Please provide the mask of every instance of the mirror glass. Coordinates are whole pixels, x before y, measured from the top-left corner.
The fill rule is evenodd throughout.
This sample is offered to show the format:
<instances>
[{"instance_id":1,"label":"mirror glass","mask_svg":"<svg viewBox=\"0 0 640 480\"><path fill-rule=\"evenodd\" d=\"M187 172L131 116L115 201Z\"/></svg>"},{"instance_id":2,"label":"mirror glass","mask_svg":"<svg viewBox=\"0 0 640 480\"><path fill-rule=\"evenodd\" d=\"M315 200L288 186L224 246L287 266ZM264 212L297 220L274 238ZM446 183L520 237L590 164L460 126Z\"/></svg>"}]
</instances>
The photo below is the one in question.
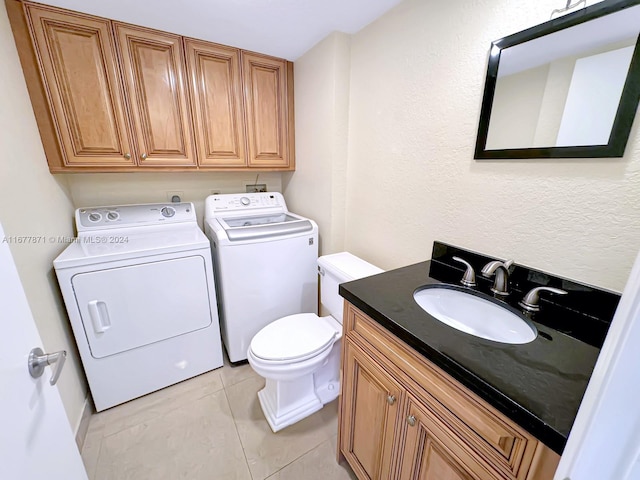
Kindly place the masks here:
<instances>
[{"instance_id":1,"label":"mirror glass","mask_svg":"<svg viewBox=\"0 0 640 480\"><path fill-rule=\"evenodd\" d=\"M622 156L637 107L640 94L640 61L637 47L640 30L640 6L638 1L623 1L590 7L494 42L491 49L475 158L522 158Z\"/></svg>"}]
</instances>

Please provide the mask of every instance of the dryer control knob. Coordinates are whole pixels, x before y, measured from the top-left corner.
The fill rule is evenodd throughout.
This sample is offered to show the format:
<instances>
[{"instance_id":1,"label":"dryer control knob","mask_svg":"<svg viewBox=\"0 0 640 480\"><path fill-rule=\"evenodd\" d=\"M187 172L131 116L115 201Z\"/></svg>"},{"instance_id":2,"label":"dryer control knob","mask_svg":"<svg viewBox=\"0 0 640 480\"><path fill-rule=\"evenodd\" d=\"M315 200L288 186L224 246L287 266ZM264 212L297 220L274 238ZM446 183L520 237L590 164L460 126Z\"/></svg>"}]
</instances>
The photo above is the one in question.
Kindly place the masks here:
<instances>
[{"instance_id":1,"label":"dryer control knob","mask_svg":"<svg viewBox=\"0 0 640 480\"><path fill-rule=\"evenodd\" d=\"M108 210L107 215L108 220L114 221L118 219L119 217L119 213L115 211L109 211Z\"/></svg>"},{"instance_id":2,"label":"dryer control knob","mask_svg":"<svg viewBox=\"0 0 640 480\"><path fill-rule=\"evenodd\" d=\"M242 197L240 200L241 204L246 206L250 204L250 199L247 197Z\"/></svg>"},{"instance_id":3,"label":"dryer control knob","mask_svg":"<svg viewBox=\"0 0 640 480\"><path fill-rule=\"evenodd\" d=\"M161 214L165 217L169 218L174 216L176 212L174 208L170 207L163 207L161 210Z\"/></svg>"},{"instance_id":4,"label":"dryer control knob","mask_svg":"<svg viewBox=\"0 0 640 480\"><path fill-rule=\"evenodd\" d=\"M97 222L101 220L102 219L102 215L100 213L96 212L92 212L88 215L88 219L92 222Z\"/></svg>"}]
</instances>

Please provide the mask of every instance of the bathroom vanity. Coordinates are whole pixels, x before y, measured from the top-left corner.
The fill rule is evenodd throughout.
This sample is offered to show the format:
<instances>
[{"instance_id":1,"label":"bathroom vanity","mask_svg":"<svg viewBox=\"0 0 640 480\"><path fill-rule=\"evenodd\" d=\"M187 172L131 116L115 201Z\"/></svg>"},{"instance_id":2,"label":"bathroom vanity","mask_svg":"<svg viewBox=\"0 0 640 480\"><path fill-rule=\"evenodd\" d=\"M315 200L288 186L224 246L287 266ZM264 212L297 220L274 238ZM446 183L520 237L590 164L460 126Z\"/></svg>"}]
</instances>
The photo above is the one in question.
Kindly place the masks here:
<instances>
[{"instance_id":1,"label":"bathroom vanity","mask_svg":"<svg viewBox=\"0 0 640 480\"><path fill-rule=\"evenodd\" d=\"M413 298L414 291L427 284L457 283L465 273L451 260L454 255L466 258L478 270L490 258L436 242L432 260L341 285L340 292L345 299L344 327L338 449L360 479L489 480L548 480L552 479L602 344L619 298L616 294L519 266L512 269L508 302L512 309L531 287L544 285L565 288L569 293L561 297L541 299L541 311L527 316L538 332L533 342L517 345L493 342L464 333L438 321L420 308ZM474 291L489 292L491 281L480 278ZM575 305L584 305L584 311L579 311Z\"/></svg>"}]
</instances>

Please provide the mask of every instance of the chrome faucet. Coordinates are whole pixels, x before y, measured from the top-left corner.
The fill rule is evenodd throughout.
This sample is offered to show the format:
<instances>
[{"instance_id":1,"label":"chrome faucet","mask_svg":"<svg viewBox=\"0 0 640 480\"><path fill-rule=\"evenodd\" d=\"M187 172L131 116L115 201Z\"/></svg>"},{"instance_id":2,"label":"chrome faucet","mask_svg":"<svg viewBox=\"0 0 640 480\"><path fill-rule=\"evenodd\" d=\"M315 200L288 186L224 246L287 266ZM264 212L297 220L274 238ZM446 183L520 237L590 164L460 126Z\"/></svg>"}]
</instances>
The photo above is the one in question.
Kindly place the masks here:
<instances>
[{"instance_id":1,"label":"chrome faucet","mask_svg":"<svg viewBox=\"0 0 640 480\"><path fill-rule=\"evenodd\" d=\"M531 289L519 303L520 306L527 311L532 312L536 312L540 310L539 301L539 292L543 291L547 291L552 293L559 294L563 295L569 293L565 291L557 288L551 287L546 287L538 287Z\"/></svg>"},{"instance_id":2,"label":"chrome faucet","mask_svg":"<svg viewBox=\"0 0 640 480\"><path fill-rule=\"evenodd\" d=\"M476 286L475 272L472 266L466 261L460 257L454 256L452 259L463 264L467 267L465 273L463 277L460 281L461 284L465 286L472 287Z\"/></svg>"},{"instance_id":3,"label":"chrome faucet","mask_svg":"<svg viewBox=\"0 0 640 480\"><path fill-rule=\"evenodd\" d=\"M504 262L498 261L491 261L484 266L481 272L483 276L488 277L495 275L495 279L494 284L491 290L496 296L506 296L510 294L508 290L509 284L508 280L509 276L509 267L513 264L513 260L508 260Z\"/></svg>"}]
</instances>

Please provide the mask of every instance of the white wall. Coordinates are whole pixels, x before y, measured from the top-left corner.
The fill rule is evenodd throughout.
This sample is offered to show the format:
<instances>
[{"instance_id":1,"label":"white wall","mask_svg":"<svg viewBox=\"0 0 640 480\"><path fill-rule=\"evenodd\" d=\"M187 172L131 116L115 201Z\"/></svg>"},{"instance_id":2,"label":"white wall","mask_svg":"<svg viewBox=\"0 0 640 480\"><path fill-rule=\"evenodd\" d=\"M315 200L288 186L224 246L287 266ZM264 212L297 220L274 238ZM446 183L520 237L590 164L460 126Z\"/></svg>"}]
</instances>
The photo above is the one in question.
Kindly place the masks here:
<instances>
[{"instance_id":1,"label":"white wall","mask_svg":"<svg viewBox=\"0 0 640 480\"><path fill-rule=\"evenodd\" d=\"M624 159L475 161L473 155L490 41L546 20L557 2L552 0L522 3L505 0L430 2L407 0L352 38L352 64L348 179L347 248L387 268L419 261L429 257L432 240L438 239L500 257L511 257L520 263L596 285L622 291L640 244L640 144L636 120ZM381 185L374 192L370 185Z\"/></svg>"},{"instance_id":2,"label":"white wall","mask_svg":"<svg viewBox=\"0 0 640 480\"><path fill-rule=\"evenodd\" d=\"M223 194L245 192L245 185L255 183L258 174L257 183L266 183L268 191L282 191L281 173L267 172L203 172L143 173L126 173L78 174L58 175L66 178L73 203L76 208L83 207L140 203L161 203L170 200L169 192L179 192L182 201L190 201L194 203L199 222L201 226L204 213L204 199L215 191Z\"/></svg>"},{"instance_id":3,"label":"white wall","mask_svg":"<svg viewBox=\"0 0 640 480\"><path fill-rule=\"evenodd\" d=\"M67 245L48 240L52 236L73 236L73 207L64 180L49 173L19 60L3 2L0 8L0 56L2 63L0 70L0 142L2 146L2 162L0 168L0 218L7 236L43 236L45 241L32 244L9 244L46 352L66 349L69 354L62 375L57 384L72 428L77 429L86 394L86 386L81 366L52 265L53 260Z\"/></svg>"},{"instance_id":4,"label":"white wall","mask_svg":"<svg viewBox=\"0 0 640 480\"><path fill-rule=\"evenodd\" d=\"M334 32L294 63L295 92L296 172L283 175L283 192L287 200L289 209L300 214L314 219L319 224L320 254L334 253L344 249L345 220L349 82L349 58L350 40L348 35Z\"/></svg>"},{"instance_id":5,"label":"white wall","mask_svg":"<svg viewBox=\"0 0 640 480\"><path fill-rule=\"evenodd\" d=\"M407 0L351 37L351 63L345 248L388 270L429 258L433 240L440 240L504 258L513 257L517 262L588 283L621 291L640 243L640 142L636 120L624 159L602 159L475 161L473 156L489 48L493 40L546 21L558 1L522 2L495 0L432 2ZM297 131L299 152L308 147L301 142L315 125L299 124ZM303 78L296 78L296 90L312 95ZM306 168L307 157L298 154L298 169ZM285 191L294 193L295 176ZM330 203L318 193L313 201ZM297 94L297 102L307 101Z\"/></svg>"},{"instance_id":6,"label":"white wall","mask_svg":"<svg viewBox=\"0 0 640 480\"><path fill-rule=\"evenodd\" d=\"M352 38L352 64L348 178L347 247L388 268L428 258L432 241L438 239L504 258L510 256L520 263L615 290L622 290L640 243L640 144L635 123L624 159L475 161L473 153L490 41L546 20L557 2L548 0L526 4L504 0L429 2L407 0ZM373 193L371 185L383 185Z\"/></svg>"}]
</instances>

